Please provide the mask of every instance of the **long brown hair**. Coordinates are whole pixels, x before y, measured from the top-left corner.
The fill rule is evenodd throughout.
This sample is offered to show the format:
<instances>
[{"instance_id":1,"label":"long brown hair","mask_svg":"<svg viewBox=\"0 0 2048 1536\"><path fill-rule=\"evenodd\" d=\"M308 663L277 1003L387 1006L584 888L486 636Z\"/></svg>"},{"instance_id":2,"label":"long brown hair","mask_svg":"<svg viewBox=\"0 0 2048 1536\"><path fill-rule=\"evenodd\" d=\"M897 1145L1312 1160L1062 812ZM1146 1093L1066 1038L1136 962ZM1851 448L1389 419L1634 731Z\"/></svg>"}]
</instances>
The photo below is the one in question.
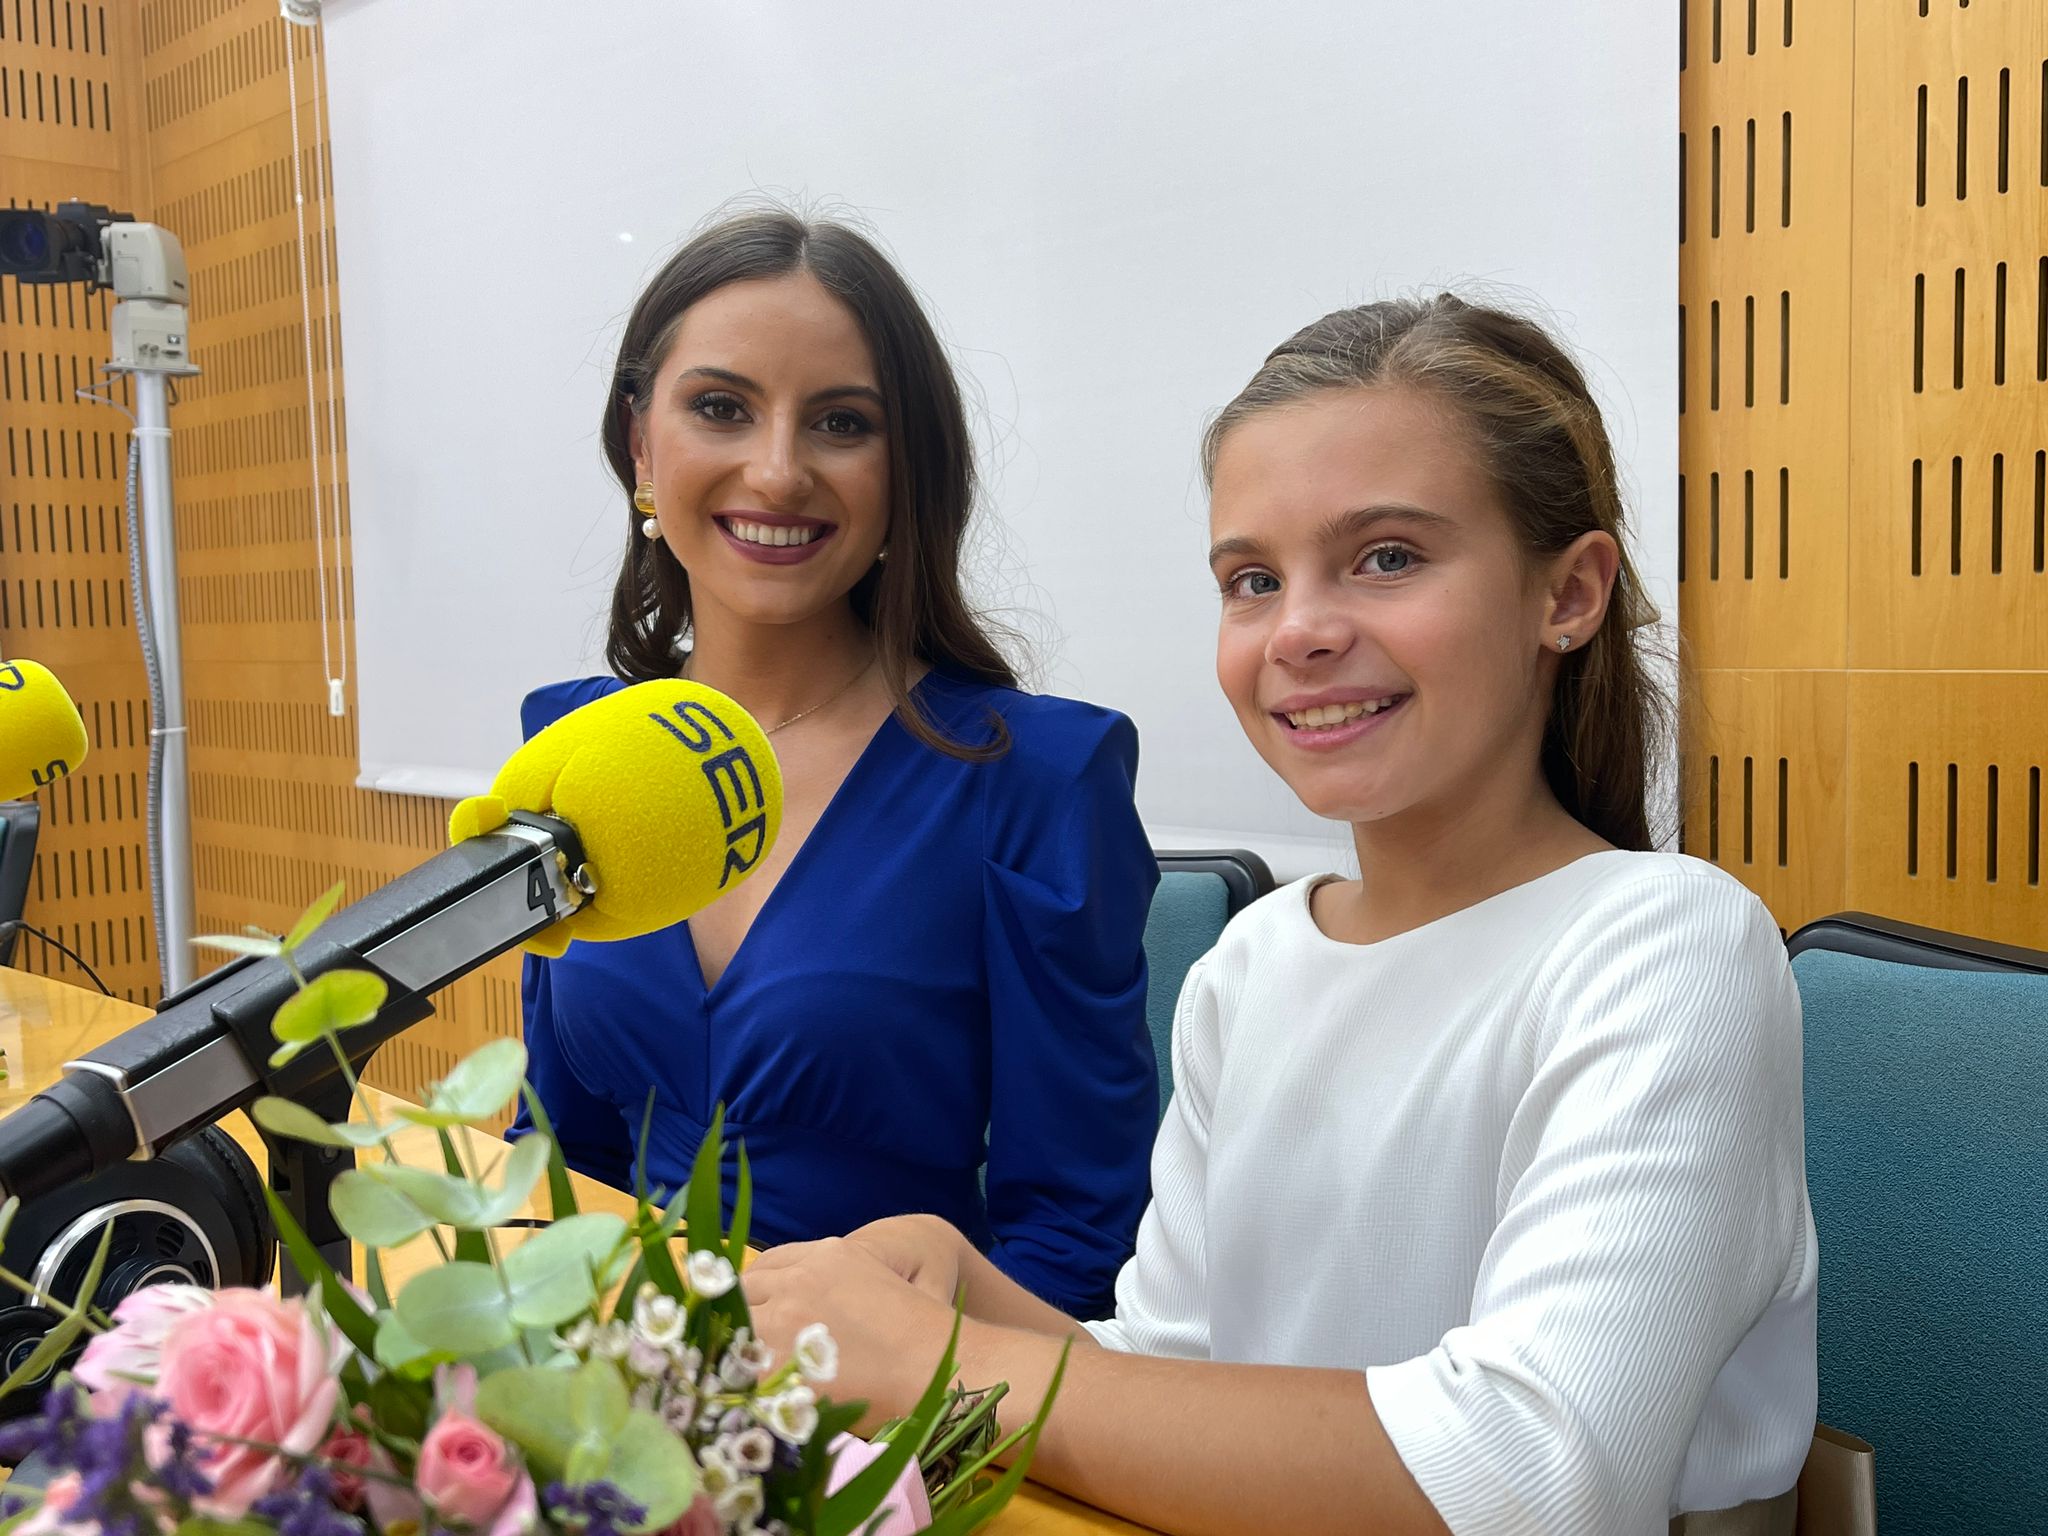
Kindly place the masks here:
<instances>
[{"instance_id":1,"label":"long brown hair","mask_svg":"<svg viewBox=\"0 0 2048 1536\"><path fill-rule=\"evenodd\" d=\"M1542 769L1553 793L1572 816L1616 847L1640 851L1657 845L1645 801L1651 757L1669 737L1670 705L1646 664L1657 617L1623 539L1624 505L1612 447L1600 413L1578 365L1540 324L1521 316L1442 295L1381 302L1333 312L1301 330L1271 353L1255 376L1210 424L1201 446L1204 477L1211 480L1219 447L1231 429L1257 413L1327 390L1396 385L1425 390L1455 409L1477 442L1526 552L1535 557L1557 554L1589 530L1607 531L1621 548L1620 566L1602 625L1585 648L1561 657L1541 750Z\"/></svg>"},{"instance_id":2,"label":"long brown hair","mask_svg":"<svg viewBox=\"0 0 2048 1536\"><path fill-rule=\"evenodd\" d=\"M890 499L888 556L863 575L849 594L854 613L874 636L880 669L903 727L930 747L970 760L998 755L1008 741L999 718L991 718L992 738L978 745L956 741L918 708L909 691L909 670L917 662L994 684L1017 687L1016 672L960 588L960 551L976 492L971 441L960 391L942 345L908 284L873 243L844 225L771 209L724 219L691 239L660 270L635 302L621 342L601 426L604 454L625 495L625 554L614 591L605 658L614 675L629 682L676 676L692 616L688 574L662 541L643 538L632 499L637 479L630 444L631 423L651 405L655 379L689 307L732 282L807 273L850 309L873 354L887 419Z\"/></svg>"}]
</instances>

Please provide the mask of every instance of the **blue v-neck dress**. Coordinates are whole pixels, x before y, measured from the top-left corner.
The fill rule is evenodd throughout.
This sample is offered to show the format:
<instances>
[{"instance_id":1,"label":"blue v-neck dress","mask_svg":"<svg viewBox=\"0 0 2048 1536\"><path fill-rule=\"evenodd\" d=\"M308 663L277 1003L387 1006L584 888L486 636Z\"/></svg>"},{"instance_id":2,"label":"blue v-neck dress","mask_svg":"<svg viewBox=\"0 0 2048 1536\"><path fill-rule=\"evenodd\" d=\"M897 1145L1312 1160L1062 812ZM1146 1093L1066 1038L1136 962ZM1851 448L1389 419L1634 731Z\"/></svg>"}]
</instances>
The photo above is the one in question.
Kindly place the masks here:
<instances>
[{"instance_id":1,"label":"blue v-neck dress","mask_svg":"<svg viewBox=\"0 0 2048 1536\"><path fill-rule=\"evenodd\" d=\"M631 1187L633 1152L650 1088L655 1093L647 1156L649 1184L680 1188L716 1104L725 1105L727 1137L745 1142L754 1181L753 1240L768 1245L845 1233L885 1215L927 1211L954 1222L1021 1284L1075 1316L1106 1316L1148 1194L1148 1160L1157 1117L1157 1081L1145 1018L1144 921L1158 872L1132 798L1138 746L1132 722L1111 710L932 673L915 690L920 705L957 740L986 741L992 710L1008 724L1011 748L989 763L967 763L921 745L893 716L880 726L788 867L716 984L706 988L687 923L631 941L575 944L559 960L526 959L523 1000L531 1077L573 1167L614 1186ZM600 677L539 688L522 708L526 734L623 685ZM729 1210L736 1164L724 1168Z\"/></svg>"}]
</instances>

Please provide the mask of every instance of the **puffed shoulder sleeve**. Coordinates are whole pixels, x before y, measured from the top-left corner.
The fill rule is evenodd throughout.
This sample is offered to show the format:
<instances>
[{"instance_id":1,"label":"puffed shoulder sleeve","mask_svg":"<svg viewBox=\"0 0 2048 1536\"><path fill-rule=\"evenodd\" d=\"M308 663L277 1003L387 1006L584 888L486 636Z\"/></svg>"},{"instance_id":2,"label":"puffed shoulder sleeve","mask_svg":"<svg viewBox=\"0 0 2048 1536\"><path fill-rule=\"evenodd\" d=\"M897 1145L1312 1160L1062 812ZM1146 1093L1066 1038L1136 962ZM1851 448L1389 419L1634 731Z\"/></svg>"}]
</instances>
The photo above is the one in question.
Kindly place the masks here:
<instances>
[{"instance_id":1,"label":"puffed shoulder sleeve","mask_svg":"<svg viewBox=\"0 0 2048 1536\"><path fill-rule=\"evenodd\" d=\"M985 955L992 1034L987 1200L994 1262L1028 1289L1080 1319L1103 1316L1111 1309L1115 1275L1131 1250L1147 1194L1147 1163L1158 1115L1157 1078L1145 1016L1144 927L1158 868L1133 800L1137 755L1136 728L1121 714L1061 699L1029 698L1009 714L1010 749L992 764L984 808Z\"/></svg>"},{"instance_id":2,"label":"puffed shoulder sleeve","mask_svg":"<svg viewBox=\"0 0 2048 1536\"><path fill-rule=\"evenodd\" d=\"M530 955L524 958L521 989L524 1038L528 1053L527 1076L548 1115L565 1160L579 1171L617 1188L629 1187L631 1139L619 1107L587 1089L563 1051L553 1004L551 961ZM592 677L545 685L527 694L521 705L522 734L527 739L573 710L624 686L611 677ZM534 1128L523 1098L508 1136L514 1140Z\"/></svg>"}]
</instances>

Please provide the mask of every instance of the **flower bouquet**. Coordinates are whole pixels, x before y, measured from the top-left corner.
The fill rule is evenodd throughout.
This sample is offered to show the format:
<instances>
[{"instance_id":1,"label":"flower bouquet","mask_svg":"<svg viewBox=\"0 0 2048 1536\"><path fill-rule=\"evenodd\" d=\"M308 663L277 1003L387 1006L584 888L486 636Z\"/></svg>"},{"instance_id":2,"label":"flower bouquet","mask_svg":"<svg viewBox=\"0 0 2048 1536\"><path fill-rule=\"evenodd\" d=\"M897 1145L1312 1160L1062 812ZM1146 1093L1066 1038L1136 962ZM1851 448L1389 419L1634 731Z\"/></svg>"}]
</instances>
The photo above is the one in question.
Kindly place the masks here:
<instances>
[{"instance_id":1,"label":"flower bouquet","mask_svg":"<svg viewBox=\"0 0 2048 1536\"><path fill-rule=\"evenodd\" d=\"M40 1414L0 1430L0 1458L35 1457L50 1476L42 1490L0 1489L0 1536L439 1536L785 1533L794 1536L973 1531L995 1516L1022 1481L1053 1394L1025 1428L999 1439L993 1413L1002 1388L971 1394L954 1386L951 1344L914 1411L867 1442L850 1435L864 1405L827 1400L837 1352L822 1325L805 1329L784 1361L753 1335L737 1274L745 1259L752 1183L743 1146L730 1228L721 1209L721 1121L716 1115L682 1191L647 1191L643 1170L632 1216L581 1211L544 1109L524 1080L524 1045L499 1039L466 1056L420 1107L403 1105L384 1123L356 1079L338 1035L376 1016L385 985L367 971L300 975L292 953L335 906L337 886L280 941L255 934L202 941L284 960L300 984L272 1022L279 1062L304 1049L331 1049L363 1115L360 1122L329 1124L293 1100L259 1099L251 1113L269 1134L384 1156L340 1175L331 1194L335 1220L364 1249L364 1291L330 1269L275 1197L269 1199L281 1239L309 1289L303 1297L165 1284L132 1293L107 1318L92 1306L112 1228L71 1304L1 1270L0 1277L62 1320L0 1388L0 1397L40 1379L85 1336L85 1351L45 1395ZM489 1124L522 1092L535 1129L481 1168L467 1128ZM441 1168L403 1163L392 1138L407 1122L437 1134ZM439 1252L394 1291L386 1282L385 1255L424 1238ZM545 1178L555 1219L543 1226L510 1227ZM1 1235L18 1202L0 1209Z\"/></svg>"}]
</instances>

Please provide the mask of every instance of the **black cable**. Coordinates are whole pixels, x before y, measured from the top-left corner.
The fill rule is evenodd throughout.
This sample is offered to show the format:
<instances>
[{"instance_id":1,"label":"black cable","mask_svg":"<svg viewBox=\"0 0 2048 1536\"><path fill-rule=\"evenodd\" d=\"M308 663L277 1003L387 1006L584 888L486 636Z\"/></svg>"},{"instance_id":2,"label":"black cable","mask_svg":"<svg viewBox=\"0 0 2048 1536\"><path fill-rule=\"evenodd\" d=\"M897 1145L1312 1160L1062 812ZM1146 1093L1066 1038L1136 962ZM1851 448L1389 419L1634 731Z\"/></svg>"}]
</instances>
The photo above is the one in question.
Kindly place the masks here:
<instances>
[{"instance_id":1,"label":"black cable","mask_svg":"<svg viewBox=\"0 0 2048 1536\"><path fill-rule=\"evenodd\" d=\"M59 951L79 965L104 995L110 997L114 995L95 971L77 952L49 935L19 919L0 921L0 936L15 932L27 933Z\"/></svg>"}]
</instances>

